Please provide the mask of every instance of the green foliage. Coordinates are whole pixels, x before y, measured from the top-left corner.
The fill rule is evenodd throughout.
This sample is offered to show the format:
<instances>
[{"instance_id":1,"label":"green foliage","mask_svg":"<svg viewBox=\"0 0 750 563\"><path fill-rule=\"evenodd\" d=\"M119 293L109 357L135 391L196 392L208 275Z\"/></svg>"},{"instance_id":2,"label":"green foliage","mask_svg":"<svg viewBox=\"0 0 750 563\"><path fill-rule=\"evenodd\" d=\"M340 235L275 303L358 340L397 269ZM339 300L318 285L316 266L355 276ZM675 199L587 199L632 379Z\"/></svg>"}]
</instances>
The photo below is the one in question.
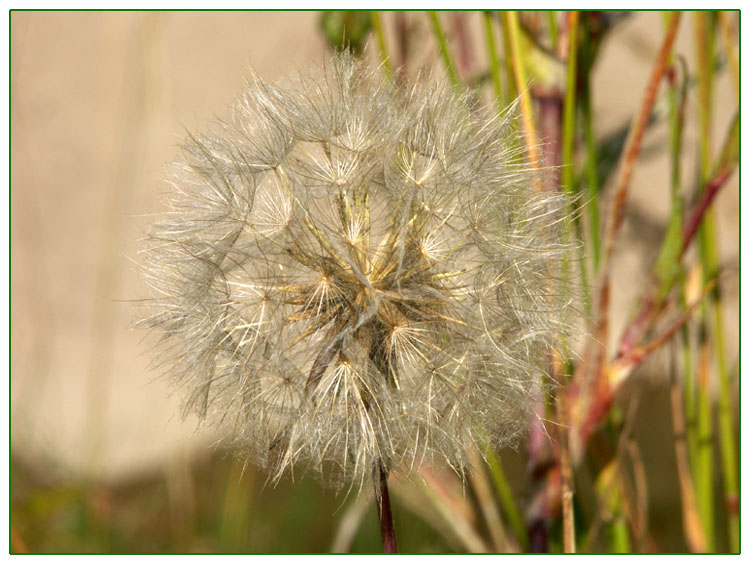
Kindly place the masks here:
<instances>
[{"instance_id":1,"label":"green foliage","mask_svg":"<svg viewBox=\"0 0 750 563\"><path fill-rule=\"evenodd\" d=\"M361 53L372 27L371 19L367 11L333 11L326 11L321 14L319 23L322 34L332 48L338 51L349 49L356 53Z\"/></svg>"}]
</instances>

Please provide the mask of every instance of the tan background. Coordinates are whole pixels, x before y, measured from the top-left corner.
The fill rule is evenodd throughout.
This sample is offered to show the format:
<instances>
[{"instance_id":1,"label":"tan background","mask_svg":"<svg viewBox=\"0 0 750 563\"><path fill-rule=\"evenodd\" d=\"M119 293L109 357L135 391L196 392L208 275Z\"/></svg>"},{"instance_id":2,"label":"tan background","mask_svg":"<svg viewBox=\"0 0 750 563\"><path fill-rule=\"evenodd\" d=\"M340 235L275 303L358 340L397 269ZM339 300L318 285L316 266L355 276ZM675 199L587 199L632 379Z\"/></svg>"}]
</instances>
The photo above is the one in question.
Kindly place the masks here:
<instances>
[{"instance_id":1,"label":"tan background","mask_svg":"<svg viewBox=\"0 0 750 563\"><path fill-rule=\"evenodd\" d=\"M180 421L178 401L147 367L149 358L140 341L144 336L127 328L134 318L132 301L146 294L131 261L137 258L138 240L157 208L164 165L177 156L176 147L185 130L199 129L214 115L222 115L241 88L251 66L269 81L321 59L327 50L318 30L317 12L204 13L14 12L11 16L11 438L14 453L35 458L54 471L110 478L155 467L210 439L192 421ZM669 203L665 126L657 125L646 135L646 153L636 169L624 236L616 249L614 335L618 334L658 244ZM595 72L595 109L597 134L603 135L625 124L636 108L661 36L661 14L644 12L628 19L616 29L605 46ZM718 199L723 265L738 269L739 193L736 176ZM722 73L717 86L715 144L720 143L736 103L727 71ZM725 288L730 362L737 357L737 273L728 276ZM676 49L693 61L691 18L684 18ZM640 373L645 385L661 386L664 381L658 361ZM428 52L432 41L424 14L410 13ZM695 132L688 129L686 157L694 156ZM475 52L483 59L482 34L475 33ZM692 161L685 160L684 178L692 178ZM480 30L479 14L469 15L473 28ZM389 27L391 14L384 14L384 24Z\"/></svg>"}]
</instances>

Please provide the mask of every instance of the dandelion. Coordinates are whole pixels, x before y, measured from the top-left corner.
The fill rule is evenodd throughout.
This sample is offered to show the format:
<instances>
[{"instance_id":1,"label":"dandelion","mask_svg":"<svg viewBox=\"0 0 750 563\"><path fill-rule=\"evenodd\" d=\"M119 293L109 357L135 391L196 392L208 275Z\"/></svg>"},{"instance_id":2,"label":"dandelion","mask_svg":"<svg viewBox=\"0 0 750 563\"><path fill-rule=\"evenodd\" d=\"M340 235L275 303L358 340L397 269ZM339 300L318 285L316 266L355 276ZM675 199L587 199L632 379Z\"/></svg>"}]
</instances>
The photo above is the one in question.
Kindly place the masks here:
<instances>
[{"instance_id":1,"label":"dandelion","mask_svg":"<svg viewBox=\"0 0 750 563\"><path fill-rule=\"evenodd\" d=\"M186 409L229 428L232 442L256 464L270 469L275 478L300 465L334 486L360 484L373 477L380 500L387 493L385 477L392 468L406 472L424 463L446 463L460 472L467 463L467 449L490 441L494 447L510 443L525 428L547 352L565 328L566 303L553 280L570 247L563 237L567 200L553 193L534 193L535 173L525 164L513 109L500 116L476 108L471 97L423 80L409 88L392 86L375 71L345 54L330 59L319 70L281 85L271 85L254 76L227 122L218 122L211 133L187 138L183 160L174 166L168 212L151 228L144 272L156 295L145 323L159 334L158 357L170 377L186 391Z\"/></svg>"}]
</instances>

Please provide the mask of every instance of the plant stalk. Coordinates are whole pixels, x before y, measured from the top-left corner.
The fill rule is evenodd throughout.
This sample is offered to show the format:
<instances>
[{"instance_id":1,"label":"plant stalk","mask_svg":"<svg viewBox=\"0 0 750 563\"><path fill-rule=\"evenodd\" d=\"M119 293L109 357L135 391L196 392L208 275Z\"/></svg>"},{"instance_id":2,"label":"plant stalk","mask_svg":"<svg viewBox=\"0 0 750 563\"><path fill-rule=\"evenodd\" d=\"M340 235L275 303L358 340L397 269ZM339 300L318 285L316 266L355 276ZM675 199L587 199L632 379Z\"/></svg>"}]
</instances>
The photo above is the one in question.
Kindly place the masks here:
<instances>
[{"instance_id":1,"label":"plant stalk","mask_svg":"<svg viewBox=\"0 0 750 563\"><path fill-rule=\"evenodd\" d=\"M558 42L559 33L559 29L556 18L556 13L553 11L546 12L548 29L549 33L550 41L552 48L555 48Z\"/></svg>"},{"instance_id":2,"label":"plant stalk","mask_svg":"<svg viewBox=\"0 0 750 563\"><path fill-rule=\"evenodd\" d=\"M500 460L496 453L489 446L484 451L490 471L490 474L502 507L521 547L526 552L529 548L529 540L526 528L524 524L523 517L514 498Z\"/></svg>"},{"instance_id":3,"label":"plant stalk","mask_svg":"<svg viewBox=\"0 0 750 563\"><path fill-rule=\"evenodd\" d=\"M492 27L492 15L485 11L483 14L487 50L490 63L490 70L495 91L496 101L501 111L504 107L501 82L499 70L499 62Z\"/></svg>"},{"instance_id":4,"label":"plant stalk","mask_svg":"<svg viewBox=\"0 0 750 563\"><path fill-rule=\"evenodd\" d=\"M718 286L703 308L701 323L700 368L698 382L698 428L699 438L698 467L696 473L696 488L708 551L715 551L715 531L713 446L714 431L713 426L713 402L710 390L711 370L709 366L712 353L716 355L719 380L726 376L725 371L723 336L721 328L720 294ZM713 105L714 21L713 14L699 12L694 15L698 96L699 154L699 178L701 186L706 184L711 172L712 150L710 136L712 129ZM698 230L699 254L704 284L715 278L718 272L718 251L715 233L715 220L713 209L708 208ZM710 309L714 311L714 342L709 341ZM730 515L730 531L736 526Z\"/></svg>"},{"instance_id":5,"label":"plant stalk","mask_svg":"<svg viewBox=\"0 0 750 563\"><path fill-rule=\"evenodd\" d=\"M529 163L534 169L539 167L538 143L535 135L536 129L533 116L533 111L530 93L526 83L527 78L521 45L520 28L517 12L511 11L507 13L508 33L510 40L510 57L517 89L520 100L521 117L524 131ZM538 184L537 191L542 189L541 183Z\"/></svg>"},{"instance_id":6,"label":"plant stalk","mask_svg":"<svg viewBox=\"0 0 750 563\"><path fill-rule=\"evenodd\" d=\"M511 44L508 11L500 11L499 17L503 38L503 45L504 59L506 70L507 82L508 86L506 99L505 100L506 104L510 104L517 96L517 89L511 56Z\"/></svg>"},{"instance_id":7,"label":"plant stalk","mask_svg":"<svg viewBox=\"0 0 750 563\"><path fill-rule=\"evenodd\" d=\"M378 11L371 11L370 14L371 21L377 41L379 55L382 63L383 72L389 81L393 81L393 70L391 60L388 54L386 45L384 32Z\"/></svg>"},{"instance_id":8,"label":"plant stalk","mask_svg":"<svg viewBox=\"0 0 750 563\"><path fill-rule=\"evenodd\" d=\"M582 60L583 76L580 99L587 155L586 177L587 189L587 203L586 207L589 215L589 229L593 263L593 273L597 275L600 258L600 244L599 193L599 184L597 166L598 157L593 125L591 93L591 73L593 65L593 52L589 16L587 15L582 19L583 39Z\"/></svg>"},{"instance_id":9,"label":"plant stalk","mask_svg":"<svg viewBox=\"0 0 750 563\"><path fill-rule=\"evenodd\" d=\"M382 465L378 465L376 472L376 493L378 516L384 553L397 553L398 551L391 508L387 481L388 477L387 472Z\"/></svg>"},{"instance_id":10,"label":"plant stalk","mask_svg":"<svg viewBox=\"0 0 750 563\"><path fill-rule=\"evenodd\" d=\"M437 14L435 11L428 11L429 15L435 37L440 49L441 54L449 80L459 92L462 88L462 84L453 61L445 34Z\"/></svg>"}]
</instances>

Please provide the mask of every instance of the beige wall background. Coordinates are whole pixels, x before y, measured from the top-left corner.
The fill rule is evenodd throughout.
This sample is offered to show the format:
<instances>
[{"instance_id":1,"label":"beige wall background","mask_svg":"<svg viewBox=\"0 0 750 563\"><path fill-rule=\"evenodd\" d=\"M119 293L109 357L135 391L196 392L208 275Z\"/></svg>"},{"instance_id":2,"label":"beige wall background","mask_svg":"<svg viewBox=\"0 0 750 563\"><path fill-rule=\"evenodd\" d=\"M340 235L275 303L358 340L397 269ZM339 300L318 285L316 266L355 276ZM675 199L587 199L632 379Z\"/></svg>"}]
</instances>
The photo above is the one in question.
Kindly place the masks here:
<instances>
[{"instance_id":1,"label":"beige wall background","mask_svg":"<svg viewBox=\"0 0 750 563\"><path fill-rule=\"evenodd\" d=\"M215 115L223 115L242 87L251 67L269 81L322 59L326 51L315 12L38 12L13 12L11 16L11 436L13 454L32 457L59 473L111 478L151 468L213 442L215 437L179 417L179 399L149 367L149 353L141 341L144 335L128 328L136 316L132 302L147 294L134 265L141 235L159 207L164 165L176 158L183 131L200 129ZM636 168L624 235L616 250L614 336L618 335L633 299L643 287L643 273L655 254L668 208L667 131L662 123L647 133L644 154ZM612 33L595 70L595 111L597 132L601 137L626 123L636 108L661 37L661 14L648 12L630 17ZM717 199L722 260L730 272L724 287L730 361L737 356L738 302L739 187L736 176ZM737 103L727 71L722 73L716 88L715 146L719 146ZM692 20L684 18L675 50L693 60ZM407 15L427 52L432 46L428 20L419 12ZM667 377L657 359L638 376L645 387L662 385ZM695 150L687 150L683 175L690 179ZM474 34L476 56L483 60L482 34ZM686 131L685 146L695 147L695 130ZM480 14L468 14L470 25L480 30ZM384 14L384 24L390 26L392 14Z\"/></svg>"}]
</instances>

